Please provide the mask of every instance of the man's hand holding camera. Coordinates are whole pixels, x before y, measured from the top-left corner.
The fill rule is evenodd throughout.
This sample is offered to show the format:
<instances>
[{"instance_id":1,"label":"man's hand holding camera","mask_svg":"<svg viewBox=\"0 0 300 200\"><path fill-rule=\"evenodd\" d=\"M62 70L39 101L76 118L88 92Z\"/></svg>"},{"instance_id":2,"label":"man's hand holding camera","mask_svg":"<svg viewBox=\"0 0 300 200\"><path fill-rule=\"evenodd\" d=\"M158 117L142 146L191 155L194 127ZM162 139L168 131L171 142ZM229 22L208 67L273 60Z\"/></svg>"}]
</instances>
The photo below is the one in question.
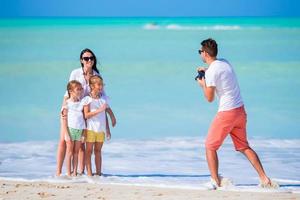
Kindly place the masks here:
<instances>
[{"instance_id":1,"label":"man's hand holding camera","mask_svg":"<svg viewBox=\"0 0 300 200\"><path fill-rule=\"evenodd\" d=\"M202 88L205 86L205 72L207 68L203 67L198 67L197 70L198 74L195 78L195 79Z\"/></svg>"}]
</instances>

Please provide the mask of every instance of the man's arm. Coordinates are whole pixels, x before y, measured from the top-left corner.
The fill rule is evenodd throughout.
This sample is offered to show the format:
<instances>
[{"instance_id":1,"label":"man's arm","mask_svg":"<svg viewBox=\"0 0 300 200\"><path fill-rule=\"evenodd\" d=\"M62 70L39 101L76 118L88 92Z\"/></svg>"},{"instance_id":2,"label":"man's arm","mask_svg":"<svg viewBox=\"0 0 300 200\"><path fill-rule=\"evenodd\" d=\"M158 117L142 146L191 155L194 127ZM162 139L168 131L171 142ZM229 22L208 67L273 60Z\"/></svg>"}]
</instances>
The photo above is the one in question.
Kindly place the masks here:
<instances>
[{"instance_id":1,"label":"man's arm","mask_svg":"<svg viewBox=\"0 0 300 200\"><path fill-rule=\"evenodd\" d=\"M215 87L212 86L208 87L207 88L205 80L204 78L200 79L202 80L198 79L197 80L199 84L201 88L202 87L204 95L208 102L213 102L215 94Z\"/></svg>"}]
</instances>

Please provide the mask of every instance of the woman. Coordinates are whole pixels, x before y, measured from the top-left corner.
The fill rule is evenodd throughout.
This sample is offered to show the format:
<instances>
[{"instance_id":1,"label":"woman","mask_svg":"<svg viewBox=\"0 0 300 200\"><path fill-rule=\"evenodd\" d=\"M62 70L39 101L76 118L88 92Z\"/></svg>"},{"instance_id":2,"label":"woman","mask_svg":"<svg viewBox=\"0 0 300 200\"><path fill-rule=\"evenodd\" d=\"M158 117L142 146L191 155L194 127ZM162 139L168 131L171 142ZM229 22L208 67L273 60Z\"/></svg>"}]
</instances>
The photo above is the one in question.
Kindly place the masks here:
<instances>
[{"instance_id":1,"label":"woman","mask_svg":"<svg viewBox=\"0 0 300 200\"><path fill-rule=\"evenodd\" d=\"M97 65L97 59L94 53L89 49L85 49L81 51L80 57L81 67L72 71L70 77L69 81L73 80L77 80L82 84L83 90L83 97L89 95L90 91L89 82L89 78L93 75L100 75L96 65ZM65 131L67 131L66 115L62 114L61 119L60 139L59 141L57 155L57 164L56 175L60 177L62 170L62 166L64 161L66 149L66 145L65 141L64 136ZM84 155L85 147L82 143L79 153L79 171L81 174L84 173ZM116 119L110 107L106 108L106 112L110 117L113 128L116 124ZM109 140L111 136L109 127L108 118L106 118L107 128L107 134ZM65 104L67 97L66 93L63 100L63 105ZM104 98L108 99L104 91L103 92Z\"/></svg>"}]
</instances>

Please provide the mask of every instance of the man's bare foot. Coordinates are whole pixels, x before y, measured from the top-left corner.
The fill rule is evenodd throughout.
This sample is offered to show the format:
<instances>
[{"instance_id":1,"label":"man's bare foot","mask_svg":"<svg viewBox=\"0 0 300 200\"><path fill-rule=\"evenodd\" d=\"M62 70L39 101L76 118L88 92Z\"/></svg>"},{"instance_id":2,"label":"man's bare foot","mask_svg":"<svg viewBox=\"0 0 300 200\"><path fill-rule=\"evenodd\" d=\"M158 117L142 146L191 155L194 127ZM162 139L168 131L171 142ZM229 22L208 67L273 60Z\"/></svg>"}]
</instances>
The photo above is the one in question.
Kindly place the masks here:
<instances>
[{"instance_id":1,"label":"man's bare foot","mask_svg":"<svg viewBox=\"0 0 300 200\"><path fill-rule=\"evenodd\" d=\"M279 184L273 180L269 179L271 178L266 177L262 179L261 178L259 186L263 188L266 188L275 189L279 188Z\"/></svg>"},{"instance_id":2,"label":"man's bare foot","mask_svg":"<svg viewBox=\"0 0 300 200\"><path fill-rule=\"evenodd\" d=\"M218 189L216 188L220 187L220 181L219 177L217 178L211 178L211 184L213 185L214 189Z\"/></svg>"}]
</instances>

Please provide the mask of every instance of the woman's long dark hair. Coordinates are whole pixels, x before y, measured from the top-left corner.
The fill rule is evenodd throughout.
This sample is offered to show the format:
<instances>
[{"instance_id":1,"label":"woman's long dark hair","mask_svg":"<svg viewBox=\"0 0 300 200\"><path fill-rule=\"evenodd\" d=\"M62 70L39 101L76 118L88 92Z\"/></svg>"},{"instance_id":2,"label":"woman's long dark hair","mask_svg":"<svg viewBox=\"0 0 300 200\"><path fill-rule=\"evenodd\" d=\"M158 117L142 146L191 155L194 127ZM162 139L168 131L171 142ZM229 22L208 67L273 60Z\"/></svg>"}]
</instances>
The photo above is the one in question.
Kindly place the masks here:
<instances>
[{"instance_id":1,"label":"woman's long dark hair","mask_svg":"<svg viewBox=\"0 0 300 200\"><path fill-rule=\"evenodd\" d=\"M80 54L80 61L82 59L82 55L87 52L91 53L94 58L94 63L92 67L92 69L98 73L99 75L99 71L96 65L97 65L97 59L95 55L92 51L93 50L91 50L87 48L86 48L82 50ZM83 63L81 63L82 68L83 67Z\"/></svg>"}]
</instances>

